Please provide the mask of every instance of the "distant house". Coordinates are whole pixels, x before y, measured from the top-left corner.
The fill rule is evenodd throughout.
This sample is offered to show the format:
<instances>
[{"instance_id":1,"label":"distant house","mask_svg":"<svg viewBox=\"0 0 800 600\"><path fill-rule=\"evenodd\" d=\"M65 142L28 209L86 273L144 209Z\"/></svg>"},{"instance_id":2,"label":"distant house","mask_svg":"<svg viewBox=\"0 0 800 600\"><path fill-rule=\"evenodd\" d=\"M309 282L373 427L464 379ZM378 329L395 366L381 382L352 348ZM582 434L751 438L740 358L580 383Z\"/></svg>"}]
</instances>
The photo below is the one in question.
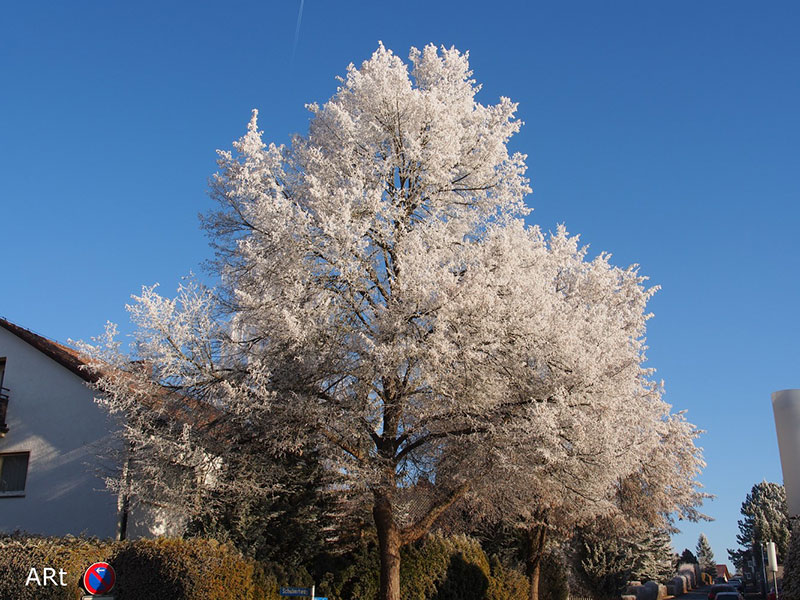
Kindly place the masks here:
<instances>
[{"instance_id":1,"label":"distant house","mask_svg":"<svg viewBox=\"0 0 800 600\"><path fill-rule=\"evenodd\" d=\"M103 477L121 468L123 452L110 452L109 449L122 450L118 425L93 400L95 393L87 384L94 377L82 368L84 363L76 350L41 336L4 319L0 319L0 532L22 531L47 535L84 534L105 538L120 537L122 524L127 523L128 537L175 532L169 526L141 510L136 515L128 515L128 504L106 488Z\"/></svg>"},{"instance_id":2,"label":"distant house","mask_svg":"<svg viewBox=\"0 0 800 600\"><path fill-rule=\"evenodd\" d=\"M723 578L726 582L731 578L731 574L729 572L726 564L716 564L716 578Z\"/></svg>"}]
</instances>

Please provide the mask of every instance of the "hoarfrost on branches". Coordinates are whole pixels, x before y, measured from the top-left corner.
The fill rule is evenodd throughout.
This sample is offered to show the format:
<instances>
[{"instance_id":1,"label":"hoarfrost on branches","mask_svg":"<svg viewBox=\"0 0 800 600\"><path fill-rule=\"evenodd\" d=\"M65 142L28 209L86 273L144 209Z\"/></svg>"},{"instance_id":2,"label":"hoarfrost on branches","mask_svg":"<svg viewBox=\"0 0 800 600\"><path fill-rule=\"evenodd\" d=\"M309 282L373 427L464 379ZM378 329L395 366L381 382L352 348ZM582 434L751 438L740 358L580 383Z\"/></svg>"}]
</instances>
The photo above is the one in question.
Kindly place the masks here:
<instances>
[{"instance_id":1,"label":"hoarfrost on branches","mask_svg":"<svg viewBox=\"0 0 800 600\"><path fill-rule=\"evenodd\" d=\"M456 501L470 496L485 510L577 519L616 510L620 481L643 476L650 463L664 466L689 507L698 500L693 479L702 462L693 442L696 432L666 405L645 361L646 303L655 291L635 267L615 268L606 253L593 258L562 225L551 235L525 223L525 195L530 192L524 154L508 153L507 142L520 128L515 103L504 97L491 106L478 103L467 54L431 45L410 51L410 67L382 45L359 69L350 64L335 95L321 106L312 103L309 131L286 147L263 143L255 110L245 135L220 157L211 191L222 207L203 221L215 244L220 285L214 293L195 287L182 290L177 304L148 287L130 309L140 329L138 351L148 373L136 375L137 389L163 385L219 412L239 445L278 454L313 446L336 479L334 487L371 504L382 554L382 598L398 598L399 547L420 538ZM125 412L138 410L137 392L111 376L102 387L110 407ZM654 510L675 510L667 501ZM679 470L665 464L677 456Z\"/></svg>"},{"instance_id":2,"label":"hoarfrost on branches","mask_svg":"<svg viewBox=\"0 0 800 600\"><path fill-rule=\"evenodd\" d=\"M742 519L738 521L739 532L736 536L740 549L728 549L728 557L740 568L749 552L751 554L753 548L768 541L775 541L778 561L782 562L788 549L791 526L789 521L785 489L782 484L763 481L753 486L741 506ZM759 569L761 564L761 551L756 551L753 557Z\"/></svg>"}]
</instances>

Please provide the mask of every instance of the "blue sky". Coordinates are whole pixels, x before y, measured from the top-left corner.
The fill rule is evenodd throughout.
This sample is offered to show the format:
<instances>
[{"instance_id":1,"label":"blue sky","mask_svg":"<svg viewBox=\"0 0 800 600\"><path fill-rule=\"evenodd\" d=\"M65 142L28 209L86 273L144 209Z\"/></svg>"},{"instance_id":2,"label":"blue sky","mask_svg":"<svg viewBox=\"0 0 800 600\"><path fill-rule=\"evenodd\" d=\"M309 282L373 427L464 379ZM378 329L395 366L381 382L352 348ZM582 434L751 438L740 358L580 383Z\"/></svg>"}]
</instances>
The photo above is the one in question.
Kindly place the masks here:
<instances>
[{"instance_id":1,"label":"blue sky","mask_svg":"<svg viewBox=\"0 0 800 600\"><path fill-rule=\"evenodd\" d=\"M196 216L210 208L206 181L215 169L215 152L243 133L252 108L258 108L266 139L282 143L308 126L304 103L327 100L348 63L366 60L381 41L400 55L429 42L469 50L476 79L484 85L479 100L493 104L501 94L516 100L525 125L512 147L526 153L533 186L531 221L550 229L563 222L596 252L610 251L617 265L637 264L662 289L652 301L648 356L666 385L667 400L707 432L701 441L708 464L701 481L717 498L704 507L715 522L685 525L673 544L694 549L700 531L707 533L719 562L733 546L741 501L756 481L782 481L769 396L774 390L800 386L798 205L800 153L800 10L790 2L523 2L305 2L296 50L293 46L300 2L131 2L74 0L61 3L7 3L0 19L0 219L5 260L0 281L0 315L54 339L86 339L101 332L106 319L125 324L124 303L145 284L161 282L164 294L211 255Z\"/></svg>"}]
</instances>

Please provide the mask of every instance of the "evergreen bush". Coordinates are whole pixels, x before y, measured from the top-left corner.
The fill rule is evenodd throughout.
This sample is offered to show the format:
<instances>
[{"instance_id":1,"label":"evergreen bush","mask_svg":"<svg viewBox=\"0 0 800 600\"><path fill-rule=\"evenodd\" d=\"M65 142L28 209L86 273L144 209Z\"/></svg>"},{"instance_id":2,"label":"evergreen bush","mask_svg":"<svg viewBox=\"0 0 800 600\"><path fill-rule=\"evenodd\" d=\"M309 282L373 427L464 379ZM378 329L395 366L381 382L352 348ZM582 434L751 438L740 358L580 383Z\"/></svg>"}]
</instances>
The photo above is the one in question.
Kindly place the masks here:
<instances>
[{"instance_id":1,"label":"evergreen bush","mask_svg":"<svg viewBox=\"0 0 800 600\"><path fill-rule=\"evenodd\" d=\"M522 600L528 598L529 590L529 583L527 578L522 573L503 564L497 556L493 556L490 562L491 576L487 593L487 600Z\"/></svg>"},{"instance_id":2,"label":"evergreen bush","mask_svg":"<svg viewBox=\"0 0 800 600\"><path fill-rule=\"evenodd\" d=\"M122 542L73 537L55 538L16 535L0 537L0 598L19 600L73 600L83 593L80 584L85 570L94 562L110 562L118 577L112 593L119 600L279 600L279 588L283 586L309 587L316 582L316 594L334 600L375 600L379 587L379 561L375 543L366 543L344 556L321 558L311 567L313 575L303 566L273 562L259 562L244 556L230 544L203 538L157 538ZM432 535L402 550L401 591L403 600L525 600L528 594L528 581L522 573L504 564L496 556L490 560L476 539L465 536ZM567 600L564 566L549 554L543 563L540 590L542 600ZM24 586L30 567L36 567L41 578L43 567L66 570L66 586Z\"/></svg>"},{"instance_id":3,"label":"evergreen bush","mask_svg":"<svg viewBox=\"0 0 800 600\"><path fill-rule=\"evenodd\" d=\"M264 590L256 590L256 570L254 561L245 558L231 546L216 541L199 538L184 539L160 538L156 539L143 539L121 545L118 551L110 561L117 572L117 586L114 593L118 600L160 600L164 598L179 600L260 600L266 597Z\"/></svg>"},{"instance_id":4,"label":"evergreen bush","mask_svg":"<svg viewBox=\"0 0 800 600\"><path fill-rule=\"evenodd\" d=\"M477 540L466 536L445 536L434 534L416 543L403 548L401 552L401 596L403 600L527 600L528 582L523 574L503 564L495 557L490 561ZM333 600L374 600L377 596L379 587L379 563L377 551L374 543L364 545L346 557L347 563L338 565L333 572L316 572L319 594Z\"/></svg>"},{"instance_id":5,"label":"evergreen bush","mask_svg":"<svg viewBox=\"0 0 800 600\"><path fill-rule=\"evenodd\" d=\"M19 600L73 600L82 594L81 581L85 570L94 562L107 561L115 568L117 579L112 594L119 600L228 600L267 600L273 587L277 598L277 589L255 562L244 558L231 546L204 539L161 539L118 542L68 536L61 538L15 535L0 538L0 598ZM45 567L66 570L65 586L39 586L35 584L24 586L31 567L36 568L40 578Z\"/></svg>"}]
</instances>

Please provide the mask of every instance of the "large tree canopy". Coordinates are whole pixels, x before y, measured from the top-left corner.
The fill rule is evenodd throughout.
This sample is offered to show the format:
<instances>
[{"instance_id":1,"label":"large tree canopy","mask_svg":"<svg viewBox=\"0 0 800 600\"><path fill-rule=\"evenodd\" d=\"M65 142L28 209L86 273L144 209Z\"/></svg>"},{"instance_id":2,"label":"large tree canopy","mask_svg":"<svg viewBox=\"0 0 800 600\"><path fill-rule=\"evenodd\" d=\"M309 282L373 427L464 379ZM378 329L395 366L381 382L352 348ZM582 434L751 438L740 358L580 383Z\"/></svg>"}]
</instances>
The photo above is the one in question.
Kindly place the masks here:
<instances>
[{"instance_id":1,"label":"large tree canopy","mask_svg":"<svg viewBox=\"0 0 800 600\"><path fill-rule=\"evenodd\" d=\"M168 385L224 414L238 448L249 445L275 455L311 446L336 480L329 485L371 505L381 549L382 599L399 598L399 547L420 538L455 501L470 496L481 509L568 524L618 510L621 485L643 492L637 499L658 515L682 508L690 514L700 498L693 481L703 463L693 441L698 432L679 415L672 414L645 363L646 303L653 293L635 267L616 268L605 253L593 259L562 226L551 236L525 223L525 156L507 152L507 142L521 125L509 98L492 105L479 104L466 53L431 46L410 53L410 67L382 45L359 69L351 64L336 94L322 106L311 104L310 130L287 147L263 143L254 111L246 135L221 155L212 191L222 208L204 219L217 251L218 289L184 289L178 302L165 299L148 287L131 309L139 327L137 356L151 366L149 382ZM131 380L112 376L101 384L111 406L130 411Z\"/></svg>"}]
</instances>

